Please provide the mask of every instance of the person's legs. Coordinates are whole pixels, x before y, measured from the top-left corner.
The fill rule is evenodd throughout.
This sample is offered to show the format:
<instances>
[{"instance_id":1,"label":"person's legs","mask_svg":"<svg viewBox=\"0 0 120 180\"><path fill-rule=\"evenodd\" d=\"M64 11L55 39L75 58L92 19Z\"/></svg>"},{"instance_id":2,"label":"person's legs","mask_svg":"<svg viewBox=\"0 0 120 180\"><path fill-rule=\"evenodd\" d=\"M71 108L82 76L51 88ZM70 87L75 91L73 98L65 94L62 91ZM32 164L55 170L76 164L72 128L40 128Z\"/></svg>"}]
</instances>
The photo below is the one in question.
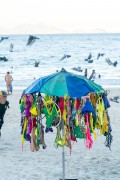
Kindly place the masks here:
<instances>
[{"instance_id":1,"label":"person's legs","mask_svg":"<svg viewBox=\"0 0 120 180\"><path fill-rule=\"evenodd\" d=\"M2 117L0 120L0 137L1 135L1 129L4 122Z\"/></svg>"},{"instance_id":2,"label":"person's legs","mask_svg":"<svg viewBox=\"0 0 120 180\"><path fill-rule=\"evenodd\" d=\"M6 83L7 93L9 93L8 85Z\"/></svg>"},{"instance_id":3,"label":"person's legs","mask_svg":"<svg viewBox=\"0 0 120 180\"><path fill-rule=\"evenodd\" d=\"M7 82L6 84L8 96L10 93L10 91L11 83Z\"/></svg>"},{"instance_id":4,"label":"person's legs","mask_svg":"<svg viewBox=\"0 0 120 180\"><path fill-rule=\"evenodd\" d=\"M7 92L9 95L9 85L10 84L6 83Z\"/></svg>"},{"instance_id":5,"label":"person's legs","mask_svg":"<svg viewBox=\"0 0 120 180\"><path fill-rule=\"evenodd\" d=\"M11 83L9 90L9 91L12 95L12 89L13 91L12 86L12 85Z\"/></svg>"}]
</instances>

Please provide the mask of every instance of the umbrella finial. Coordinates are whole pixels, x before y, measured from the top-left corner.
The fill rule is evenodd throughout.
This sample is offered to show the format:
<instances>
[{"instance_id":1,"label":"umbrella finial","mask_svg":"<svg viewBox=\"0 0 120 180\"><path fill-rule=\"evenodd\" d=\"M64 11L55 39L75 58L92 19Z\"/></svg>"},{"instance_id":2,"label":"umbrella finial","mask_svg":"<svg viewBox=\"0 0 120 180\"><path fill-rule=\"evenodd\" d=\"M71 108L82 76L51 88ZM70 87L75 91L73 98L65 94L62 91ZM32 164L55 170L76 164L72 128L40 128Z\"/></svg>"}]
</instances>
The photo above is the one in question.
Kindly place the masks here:
<instances>
[{"instance_id":1,"label":"umbrella finial","mask_svg":"<svg viewBox=\"0 0 120 180\"><path fill-rule=\"evenodd\" d=\"M66 72L66 71L63 67L61 70L62 72Z\"/></svg>"}]
</instances>

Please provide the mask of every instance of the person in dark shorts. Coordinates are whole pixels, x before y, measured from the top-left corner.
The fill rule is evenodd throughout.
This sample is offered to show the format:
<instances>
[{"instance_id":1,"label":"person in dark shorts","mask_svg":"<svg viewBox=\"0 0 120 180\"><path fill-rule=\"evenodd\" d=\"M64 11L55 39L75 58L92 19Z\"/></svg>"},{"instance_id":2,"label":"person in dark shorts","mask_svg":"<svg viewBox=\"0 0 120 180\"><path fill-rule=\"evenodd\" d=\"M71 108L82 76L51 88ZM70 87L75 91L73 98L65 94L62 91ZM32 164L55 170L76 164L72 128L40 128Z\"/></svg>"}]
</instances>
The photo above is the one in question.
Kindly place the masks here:
<instances>
[{"instance_id":1,"label":"person in dark shorts","mask_svg":"<svg viewBox=\"0 0 120 180\"><path fill-rule=\"evenodd\" d=\"M92 72L92 73L89 78L90 80L94 81L96 77L96 73L94 69Z\"/></svg>"},{"instance_id":2,"label":"person in dark shorts","mask_svg":"<svg viewBox=\"0 0 120 180\"><path fill-rule=\"evenodd\" d=\"M85 69L84 75L87 79L87 69Z\"/></svg>"},{"instance_id":3,"label":"person in dark shorts","mask_svg":"<svg viewBox=\"0 0 120 180\"><path fill-rule=\"evenodd\" d=\"M8 107L9 109L9 102L7 100L7 93L4 91L0 91L0 137L1 135L1 129L4 122L4 116L7 109Z\"/></svg>"}]
</instances>

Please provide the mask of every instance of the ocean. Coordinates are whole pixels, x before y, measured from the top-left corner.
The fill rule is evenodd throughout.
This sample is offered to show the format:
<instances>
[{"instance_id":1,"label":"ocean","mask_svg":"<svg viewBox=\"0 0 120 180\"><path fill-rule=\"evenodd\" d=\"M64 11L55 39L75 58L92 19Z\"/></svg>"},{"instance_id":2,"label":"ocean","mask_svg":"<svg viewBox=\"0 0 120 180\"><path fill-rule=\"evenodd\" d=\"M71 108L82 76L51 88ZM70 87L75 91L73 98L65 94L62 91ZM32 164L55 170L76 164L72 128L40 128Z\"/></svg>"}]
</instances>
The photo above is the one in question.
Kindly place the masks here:
<instances>
[{"instance_id":1,"label":"ocean","mask_svg":"<svg viewBox=\"0 0 120 180\"><path fill-rule=\"evenodd\" d=\"M40 77L56 72L56 70L61 70L61 68L65 68L67 71L78 74L83 75L86 68L88 69L88 78L94 68L96 72L96 78L95 82L101 85L106 86L120 86L120 50L119 46L120 42L120 34L105 34L69 34L47 35L36 35L39 39L36 40L32 45L28 46L26 45L28 40L29 35L7 35L8 39L3 40L0 44L0 57L5 57L9 60L6 62L0 61L0 87L5 89L5 84L4 77L7 71L10 71L14 79L13 84L13 88L25 88L31 84L34 80ZM116 67L110 65L106 62L106 58L108 58L113 62L117 61L118 63ZM85 60L91 52L93 62L89 63ZM71 68L79 67L84 71L78 72ZM62 60L61 59L64 55L64 54L72 56L70 58L66 58ZM9 51L11 42L14 46L12 52ZM38 67L34 67L35 61L40 62ZM97 60L98 53L105 54L98 59ZM1 35L0 37L6 37L6 35ZM100 80L97 76L101 75Z\"/></svg>"},{"instance_id":2,"label":"ocean","mask_svg":"<svg viewBox=\"0 0 120 180\"><path fill-rule=\"evenodd\" d=\"M110 86L115 87L120 86L120 55L119 48L120 34L80 34L76 35L72 34L70 35L35 35L40 38L40 39L30 46L26 46L29 35L8 35L9 39L6 39L0 43L0 57L5 57L9 60L6 62L0 61L0 89L6 88L4 78L7 71L11 72L14 80L13 83L13 89L22 89L28 86L36 79L54 72L63 68L71 72L83 75L86 68L88 69L88 77L94 68L96 72L96 79L94 81L104 86ZM5 120L2 130L2 135L0 139L0 180L14 180L12 179L21 180L57 180L62 178L62 150L59 146L58 150L54 146L54 142L56 133L54 132L49 134L45 133L45 141L47 145L46 151L41 147L39 152L34 153L30 151L29 143L26 141L24 145L24 150L22 153L21 134L19 100L23 90L19 91L15 91L12 96L8 96L8 100L10 103L10 108L6 111ZM91 180L120 180L120 125L119 115L120 109L119 103L117 103L110 101L111 107L112 108L108 109L112 128L113 142L112 141L111 151L104 145L105 137L98 134L98 138L94 142L93 146L91 150L86 149L84 140L78 140L77 143L74 142L71 156L69 149L65 147L65 175L66 179ZM116 96L119 96L120 88L112 89L109 95L108 93L108 98ZM108 58L113 62L117 61L118 63L116 67L107 64L105 59ZM85 59L90 53L92 54L93 63L88 63ZM84 71L80 72L75 71L71 68L80 66ZM60 61L64 54L72 55L70 57ZM8 51L12 42L14 45L13 52ZM39 67L34 67L35 61L40 61ZM106 54L97 60L98 53ZM98 75L102 75L99 80Z\"/></svg>"}]
</instances>

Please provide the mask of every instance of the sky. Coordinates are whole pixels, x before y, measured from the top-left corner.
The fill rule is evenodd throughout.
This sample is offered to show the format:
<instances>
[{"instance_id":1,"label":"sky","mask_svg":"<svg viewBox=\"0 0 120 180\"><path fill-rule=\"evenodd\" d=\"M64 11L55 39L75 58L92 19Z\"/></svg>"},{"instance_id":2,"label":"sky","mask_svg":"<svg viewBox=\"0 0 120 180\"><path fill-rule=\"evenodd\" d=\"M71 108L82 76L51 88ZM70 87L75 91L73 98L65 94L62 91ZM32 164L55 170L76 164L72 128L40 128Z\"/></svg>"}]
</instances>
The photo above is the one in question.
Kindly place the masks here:
<instances>
[{"instance_id":1,"label":"sky","mask_svg":"<svg viewBox=\"0 0 120 180\"><path fill-rule=\"evenodd\" d=\"M0 27L8 29L18 25L25 24L31 24L33 25L39 23L44 23L47 25L62 29L69 32L77 30L81 31L85 31L89 32L95 29L102 29L106 31L107 32L120 32L120 0L4 0L0 0Z\"/></svg>"}]
</instances>

